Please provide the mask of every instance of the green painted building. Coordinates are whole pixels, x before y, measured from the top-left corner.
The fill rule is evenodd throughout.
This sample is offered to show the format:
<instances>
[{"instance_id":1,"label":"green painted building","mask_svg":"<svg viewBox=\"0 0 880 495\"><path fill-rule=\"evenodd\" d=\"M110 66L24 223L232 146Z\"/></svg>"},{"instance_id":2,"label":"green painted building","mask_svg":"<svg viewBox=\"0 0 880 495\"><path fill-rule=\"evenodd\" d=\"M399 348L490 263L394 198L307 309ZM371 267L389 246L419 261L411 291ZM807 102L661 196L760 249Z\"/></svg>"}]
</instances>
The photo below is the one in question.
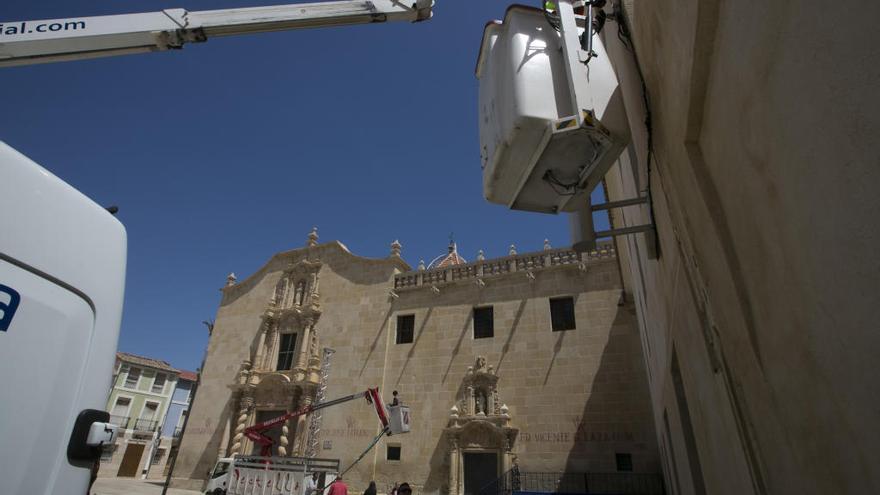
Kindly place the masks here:
<instances>
[{"instance_id":1,"label":"green painted building","mask_svg":"<svg viewBox=\"0 0 880 495\"><path fill-rule=\"evenodd\" d=\"M159 433L167 413L180 373L167 362L126 353L118 352L114 372L113 384L108 398L107 409L111 415L111 422L120 427L115 444L105 450L99 475L103 477L134 477L140 475L145 477L154 461L161 438Z\"/></svg>"}]
</instances>

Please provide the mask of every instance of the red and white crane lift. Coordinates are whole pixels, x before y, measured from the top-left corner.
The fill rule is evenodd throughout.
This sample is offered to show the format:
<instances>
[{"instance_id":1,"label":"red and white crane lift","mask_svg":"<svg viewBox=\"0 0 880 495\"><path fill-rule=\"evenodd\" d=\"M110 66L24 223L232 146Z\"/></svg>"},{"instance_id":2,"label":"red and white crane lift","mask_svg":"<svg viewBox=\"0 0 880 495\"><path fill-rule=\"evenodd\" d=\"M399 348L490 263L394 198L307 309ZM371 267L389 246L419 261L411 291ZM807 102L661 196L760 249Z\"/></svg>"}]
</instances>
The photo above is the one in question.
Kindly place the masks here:
<instances>
[{"instance_id":1,"label":"red and white crane lift","mask_svg":"<svg viewBox=\"0 0 880 495\"><path fill-rule=\"evenodd\" d=\"M265 432L284 423L293 418L311 413L315 411L362 398L371 403L383 428L380 436L406 433L410 431L410 416L408 407L399 404L391 405L387 410L382 401L378 388L370 388L364 391L317 404L304 406L279 416L253 425L244 430L244 435L256 444L262 446L260 455L266 457L271 456L271 449L275 442L271 437L267 436Z\"/></svg>"}]
</instances>

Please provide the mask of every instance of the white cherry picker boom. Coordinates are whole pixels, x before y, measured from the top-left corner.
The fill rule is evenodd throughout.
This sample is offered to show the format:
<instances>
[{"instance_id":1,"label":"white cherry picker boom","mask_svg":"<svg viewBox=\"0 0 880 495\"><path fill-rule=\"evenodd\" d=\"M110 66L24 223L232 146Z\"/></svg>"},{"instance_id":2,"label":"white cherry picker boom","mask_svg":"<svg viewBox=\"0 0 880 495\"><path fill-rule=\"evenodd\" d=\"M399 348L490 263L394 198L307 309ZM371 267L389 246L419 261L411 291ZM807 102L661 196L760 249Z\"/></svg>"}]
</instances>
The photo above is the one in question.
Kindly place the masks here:
<instances>
[{"instance_id":1,"label":"white cherry picker boom","mask_svg":"<svg viewBox=\"0 0 880 495\"><path fill-rule=\"evenodd\" d=\"M203 42L215 37L264 32L397 21L415 22L429 19L432 15L433 0L344 0L337 1L201 11L189 11L177 8L155 12L45 20L0 22L0 67L75 60L182 48L185 43Z\"/></svg>"}]
</instances>

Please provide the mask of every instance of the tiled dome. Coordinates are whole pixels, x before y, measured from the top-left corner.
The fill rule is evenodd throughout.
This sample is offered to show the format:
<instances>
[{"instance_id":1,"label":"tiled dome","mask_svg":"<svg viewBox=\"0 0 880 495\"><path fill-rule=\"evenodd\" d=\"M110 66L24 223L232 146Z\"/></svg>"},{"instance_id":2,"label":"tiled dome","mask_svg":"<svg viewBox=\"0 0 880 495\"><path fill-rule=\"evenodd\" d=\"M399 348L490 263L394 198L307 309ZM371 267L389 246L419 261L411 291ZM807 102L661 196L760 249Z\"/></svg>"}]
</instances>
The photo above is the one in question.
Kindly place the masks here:
<instances>
[{"instance_id":1,"label":"tiled dome","mask_svg":"<svg viewBox=\"0 0 880 495\"><path fill-rule=\"evenodd\" d=\"M444 267L458 265L468 263L465 259L458 254L457 250L457 246L455 242L451 241L448 247L448 252L435 258L428 266L428 269L442 268Z\"/></svg>"}]
</instances>

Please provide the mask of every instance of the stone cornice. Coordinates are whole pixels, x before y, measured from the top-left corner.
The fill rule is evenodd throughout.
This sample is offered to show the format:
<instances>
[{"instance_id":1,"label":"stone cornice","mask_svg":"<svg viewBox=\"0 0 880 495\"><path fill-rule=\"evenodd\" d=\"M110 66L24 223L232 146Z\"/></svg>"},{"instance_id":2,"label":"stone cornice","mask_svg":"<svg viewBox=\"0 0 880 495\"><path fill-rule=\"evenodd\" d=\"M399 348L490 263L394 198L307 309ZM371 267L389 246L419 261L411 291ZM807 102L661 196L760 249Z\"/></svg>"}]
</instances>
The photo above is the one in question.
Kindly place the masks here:
<instances>
[{"instance_id":1,"label":"stone cornice","mask_svg":"<svg viewBox=\"0 0 880 495\"><path fill-rule=\"evenodd\" d=\"M334 251L340 252L358 262L370 265L387 265L401 272L406 272L413 269L402 258L395 256L390 256L386 258L369 258L356 255L340 242L335 240L326 243L304 247L277 253L270 258L267 262L251 275L235 284L226 286L220 289L225 298L239 295L243 291L270 271L276 271L280 268L283 272L289 268L284 264L279 268L279 261L288 260L295 265L301 262L310 263L322 263L320 259L323 252Z\"/></svg>"}]
</instances>

